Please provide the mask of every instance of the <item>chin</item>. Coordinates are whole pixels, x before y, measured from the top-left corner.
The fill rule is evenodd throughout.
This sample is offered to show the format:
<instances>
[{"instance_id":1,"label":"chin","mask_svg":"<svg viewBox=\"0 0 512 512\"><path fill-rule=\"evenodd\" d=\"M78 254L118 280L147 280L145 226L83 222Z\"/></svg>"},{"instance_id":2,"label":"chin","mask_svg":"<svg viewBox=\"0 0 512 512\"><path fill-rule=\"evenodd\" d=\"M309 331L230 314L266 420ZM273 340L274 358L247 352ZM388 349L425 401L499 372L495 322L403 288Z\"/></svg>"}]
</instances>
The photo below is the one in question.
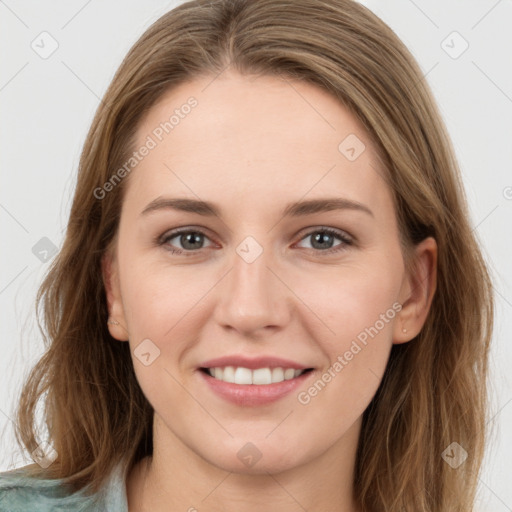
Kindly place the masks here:
<instances>
[{"instance_id":1,"label":"chin","mask_svg":"<svg viewBox=\"0 0 512 512\"><path fill-rule=\"evenodd\" d=\"M223 448L219 447L212 452L211 445L207 448L208 453L198 453L203 459L222 470L239 474L274 474L289 470L306 462L307 455L304 451L304 445L299 442L299 446L286 446L281 443L271 441L262 434L261 441L255 440L251 441L244 437L231 439Z\"/></svg>"}]
</instances>

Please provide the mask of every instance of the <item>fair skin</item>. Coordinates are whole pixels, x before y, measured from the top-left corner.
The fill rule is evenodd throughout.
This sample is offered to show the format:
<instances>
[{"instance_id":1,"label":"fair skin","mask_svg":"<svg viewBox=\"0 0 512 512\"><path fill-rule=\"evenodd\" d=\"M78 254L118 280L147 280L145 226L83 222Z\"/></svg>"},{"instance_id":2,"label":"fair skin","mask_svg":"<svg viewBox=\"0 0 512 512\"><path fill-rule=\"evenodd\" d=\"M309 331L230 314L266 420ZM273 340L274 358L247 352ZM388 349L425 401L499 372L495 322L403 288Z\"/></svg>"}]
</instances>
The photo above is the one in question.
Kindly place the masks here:
<instances>
[{"instance_id":1,"label":"fair skin","mask_svg":"<svg viewBox=\"0 0 512 512\"><path fill-rule=\"evenodd\" d=\"M216 79L201 77L171 90L151 109L138 127L136 147L192 95L199 103L133 170L127 183L115 251L104 258L104 276L110 315L119 325L108 324L112 337L130 344L136 376L154 411L153 456L136 465L127 478L129 512L180 510L254 512L264 510L357 512L352 490L357 446L364 412L378 388L393 344L409 342L421 331L435 291L437 247L430 237L416 247L417 270L409 276L405 271L391 192L384 179L371 142L359 121L331 95L309 84L270 77L243 77L230 70ZM277 356L297 361L312 369L297 390L270 404L244 407L230 402L212 392L197 366L209 359L232 354ZM306 404L297 400L298 391L306 391L348 350L358 335L381 319L383 313L389 315L365 346ZM329 197L344 198L364 204L373 214L355 209L321 211L302 216L282 216L288 203ZM177 197L208 201L218 206L221 214L208 216L165 208L140 214L157 197ZM367 148L352 162L337 147L348 134L356 134ZM147 338L160 350L160 355L146 367L133 352ZM250 235L264 251L249 264L236 249ZM242 463L237 454L250 441L262 457L252 466ZM325 226L353 239L352 245L335 235L315 243ZM169 233L181 226L196 234L188 246L186 237ZM153 240L165 234L167 238L160 247ZM393 303L402 305L399 311L392 310ZM173 255L169 247L184 251Z\"/></svg>"}]
</instances>

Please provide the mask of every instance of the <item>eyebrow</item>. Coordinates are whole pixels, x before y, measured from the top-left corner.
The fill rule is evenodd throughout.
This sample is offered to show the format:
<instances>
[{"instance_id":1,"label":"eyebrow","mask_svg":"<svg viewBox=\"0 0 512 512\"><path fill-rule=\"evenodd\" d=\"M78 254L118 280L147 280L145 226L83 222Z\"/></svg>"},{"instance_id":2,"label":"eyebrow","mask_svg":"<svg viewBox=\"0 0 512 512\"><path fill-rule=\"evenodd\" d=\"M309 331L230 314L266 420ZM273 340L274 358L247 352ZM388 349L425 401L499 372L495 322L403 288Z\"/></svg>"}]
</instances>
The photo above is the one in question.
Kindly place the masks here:
<instances>
[{"instance_id":1,"label":"eyebrow","mask_svg":"<svg viewBox=\"0 0 512 512\"><path fill-rule=\"evenodd\" d=\"M294 202L287 205L282 212L282 217L300 217L322 212L326 212L336 210L352 210L364 212L374 217L373 212L366 206L358 202L344 198L333 197L331 198L314 199ZM141 213L141 217L155 211L168 209L193 213L204 216L220 216L220 208L211 202L185 198L158 197L147 205Z\"/></svg>"}]
</instances>

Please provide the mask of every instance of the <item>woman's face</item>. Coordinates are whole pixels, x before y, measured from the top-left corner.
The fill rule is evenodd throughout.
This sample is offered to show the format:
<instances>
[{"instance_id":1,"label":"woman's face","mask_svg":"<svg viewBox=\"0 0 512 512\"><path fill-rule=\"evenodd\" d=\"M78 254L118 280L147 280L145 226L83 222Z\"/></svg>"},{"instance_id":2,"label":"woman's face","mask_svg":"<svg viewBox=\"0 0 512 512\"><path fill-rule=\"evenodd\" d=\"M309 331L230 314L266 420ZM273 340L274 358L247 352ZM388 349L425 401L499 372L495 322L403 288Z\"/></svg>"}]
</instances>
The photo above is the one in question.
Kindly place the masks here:
<instances>
[{"instance_id":1,"label":"woman's face","mask_svg":"<svg viewBox=\"0 0 512 512\"><path fill-rule=\"evenodd\" d=\"M269 77L243 77L233 72L196 80L171 90L145 117L137 132L138 165L129 174L114 257L105 267L110 315L121 324L108 326L118 340L129 340L135 371L142 390L155 410L155 446L173 446L222 469L238 472L280 471L311 462L321 456L354 457L362 415L380 384L393 343L407 342L421 330L433 292L429 270L435 267L435 244L430 238L417 249L418 259L425 262L419 290L413 276L406 276L391 193L385 182L371 143L361 123L330 95L312 85Z\"/></svg>"}]
</instances>

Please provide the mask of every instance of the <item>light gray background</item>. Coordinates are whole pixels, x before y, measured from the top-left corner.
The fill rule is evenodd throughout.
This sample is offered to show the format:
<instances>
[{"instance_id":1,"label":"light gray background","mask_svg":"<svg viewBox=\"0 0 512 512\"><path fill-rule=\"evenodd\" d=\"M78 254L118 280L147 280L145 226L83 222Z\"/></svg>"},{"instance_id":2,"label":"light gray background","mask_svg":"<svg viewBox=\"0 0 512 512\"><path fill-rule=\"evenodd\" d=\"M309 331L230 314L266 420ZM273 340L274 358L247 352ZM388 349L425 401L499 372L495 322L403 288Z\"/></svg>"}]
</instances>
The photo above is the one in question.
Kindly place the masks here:
<instances>
[{"instance_id":1,"label":"light gray background","mask_svg":"<svg viewBox=\"0 0 512 512\"><path fill-rule=\"evenodd\" d=\"M180 2L75 0L47 2L0 0L0 38L2 53L0 68L1 121L0 126L0 223L2 246L0 253L0 471L27 463L15 448L12 427L13 410L23 377L42 352L42 341L34 320L34 300L36 291L48 264L37 257L31 249L45 236L58 248L62 244L81 147L99 101L127 50L153 21ZM493 389L491 397L495 437L490 440L479 491L479 510L487 512L512 511L512 440L512 387L509 369L512 365L512 273L510 262L512 244L510 224L512 217L512 30L512 4L511 0L459 1L366 0L362 2L392 27L418 60L439 104L453 141L461 166L475 232L482 244L495 281L497 312L491 359ZM51 49L51 38L39 35L46 30L58 44L56 52L43 59L30 45L42 52ZM469 45L468 49L455 59L464 46L464 39Z\"/></svg>"}]
</instances>

